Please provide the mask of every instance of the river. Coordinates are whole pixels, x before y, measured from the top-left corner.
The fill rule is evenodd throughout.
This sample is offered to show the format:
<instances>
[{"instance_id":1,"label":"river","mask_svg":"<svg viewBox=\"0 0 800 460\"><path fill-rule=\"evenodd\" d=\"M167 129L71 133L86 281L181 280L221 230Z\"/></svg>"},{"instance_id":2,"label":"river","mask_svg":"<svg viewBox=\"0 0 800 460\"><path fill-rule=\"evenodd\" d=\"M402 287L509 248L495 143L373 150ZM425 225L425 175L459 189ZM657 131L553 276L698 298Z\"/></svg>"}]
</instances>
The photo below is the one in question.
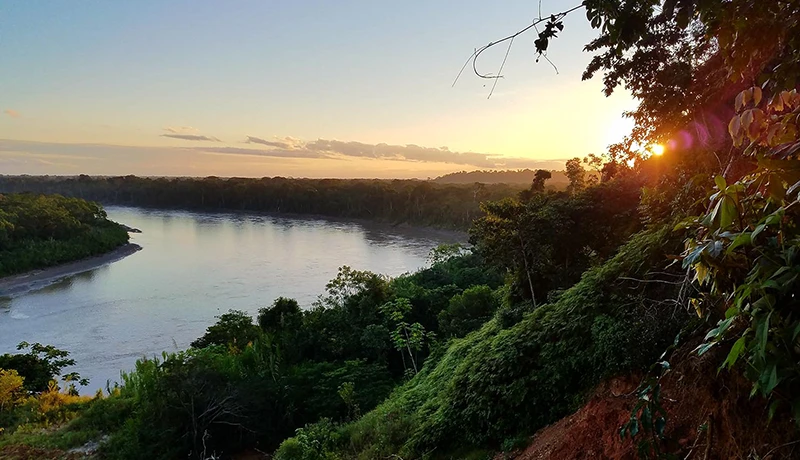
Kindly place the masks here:
<instances>
[{"instance_id":1,"label":"river","mask_svg":"<svg viewBox=\"0 0 800 460\"><path fill-rule=\"evenodd\" d=\"M424 267L429 250L439 244L458 241L458 235L423 229L398 228L379 224L299 217L291 218L249 213L208 213L116 207L107 207L111 219L142 230L131 235L131 241L142 246L142 250L117 262L68 278L42 289L15 298L0 298L0 354L13 352L20 341L50 344L69 351L76 364L71 370L92 381L82 392L89 394L105 386L107 381L119 381L120 370L130 370L138 358L184 349L224 312L233 308L255 314L279 296L295 298L303 307L308 309L342 265L392 276Z\"/></svg>"}]
</instances>

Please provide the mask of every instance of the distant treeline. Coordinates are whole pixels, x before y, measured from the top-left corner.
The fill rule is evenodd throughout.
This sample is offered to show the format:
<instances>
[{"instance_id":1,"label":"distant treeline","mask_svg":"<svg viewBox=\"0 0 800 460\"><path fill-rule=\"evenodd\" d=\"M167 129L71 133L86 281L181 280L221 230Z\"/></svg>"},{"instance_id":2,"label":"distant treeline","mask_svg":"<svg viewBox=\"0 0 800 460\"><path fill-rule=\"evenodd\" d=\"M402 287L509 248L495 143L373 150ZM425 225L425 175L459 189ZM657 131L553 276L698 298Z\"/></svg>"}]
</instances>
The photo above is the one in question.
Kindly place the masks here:
<instances>
[{"instance_id":1,"label":"distant treeline","mask_svg":"<svg viewBox=\"0 0 800 460\"><path fill-rule=\"evenodd\" d=\"M517 170L491 170L461 171L448 174L436 178L432 181L439 184L472 184L476 183L493 184L530 185L534 178L536 171L529 169L521 169ZM547 189L559 191L565 190L569 183L569 179L564 171L554 171L550 171L552 176L547 183ZM598 175L596 173L589 171L587 176Z\"/></svg>"},{"instance_id":2,"label":"distant treeline","mask_svg":"<svg viewBox=\"0 0 800 460\"><path fill-rule=\"evenodd\" d=\"M472 221L481 215L480 205L482 201L493 201L514 195L522 189L519 185L496 184L440 184L429 181L409 180L363 180L267 178L149 178L132 176L116 177L93 177L82 175L73 177L55 176L0 176L0 192L21 192L54 193L96 201L106 204L167 208L216 210L243 210L282 213L311 214L335 217L367 219L393 223L404 223L456 229L467 229Z\"/></svg>"},{"instance_id":3,"label":"distant treeline","mask_svg":"<svg viewBox=\"0 0 800 460\"><path fill-rule=\"evenodd\" d=\"M106 219L106 213L98 204L83 200L55 195L49 196L34 194L0 194L0 277L67 262L107 252L128 242L128 233L118 224Z\"/></svg>"}]
</instances>

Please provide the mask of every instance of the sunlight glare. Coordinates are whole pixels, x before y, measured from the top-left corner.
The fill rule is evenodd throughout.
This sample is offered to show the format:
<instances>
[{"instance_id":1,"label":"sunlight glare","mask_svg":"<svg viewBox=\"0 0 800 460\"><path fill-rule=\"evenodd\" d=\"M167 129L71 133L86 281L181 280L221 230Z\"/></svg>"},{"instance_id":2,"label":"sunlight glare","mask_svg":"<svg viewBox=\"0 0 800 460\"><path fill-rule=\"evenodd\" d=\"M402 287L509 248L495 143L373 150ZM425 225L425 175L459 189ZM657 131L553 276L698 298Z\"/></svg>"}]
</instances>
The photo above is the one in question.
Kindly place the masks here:
<instances>
[{"instance_id":1,"label":"sunlight glare","mask_svg":"<svg viewBox=\"0 0 800 460\"><path fill-rule=\"evenodd\" d=\"M650 150L654 156L659 156L663 155L665 151L665 147L663 145L659 144L655 144L650 147Z\"/></svg>"}]
</instances>

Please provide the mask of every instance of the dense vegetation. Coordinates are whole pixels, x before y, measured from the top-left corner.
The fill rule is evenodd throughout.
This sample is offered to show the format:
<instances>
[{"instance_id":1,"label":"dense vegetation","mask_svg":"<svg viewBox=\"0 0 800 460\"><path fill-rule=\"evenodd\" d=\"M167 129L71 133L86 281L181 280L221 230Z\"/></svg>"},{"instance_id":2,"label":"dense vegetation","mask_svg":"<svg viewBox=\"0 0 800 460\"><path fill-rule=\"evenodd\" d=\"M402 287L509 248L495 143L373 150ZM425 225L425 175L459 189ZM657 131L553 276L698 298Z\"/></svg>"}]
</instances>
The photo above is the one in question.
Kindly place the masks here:
<instances>
[{"instance_id":1,"label":"dense vegetation","mask_svg":"<svg viewBox=\"0 0 800 460\"><path fill-rule=\"evenodd\" d=\"M17 192L56 193L111 204L149 207L218 210L242 210L281 213L309 214L333 217L368 219L392 223L403 223L466 230L474 219L480 215L480 202L511 196L520 189L519 185L496 184L486 185L472 183L467 185L438 184L433 182L413 180L361 180L266 178L148 178L131 176L119 177L91 177L82 175L77 177L0 176L0 192Z\"/></svg>"},{"instance_id":2,"label":"dense vegetation","mask_svg":"<svg viewBox=\"0 0 800 460\"><path fill-rule=\"evenodd\" d=\"M66 447L82 437L73 433L111 434L101 453L109 458L219 457L253 448L275 452L275 459L482 458L504 450L580 406L596 383L619 374L646 375L630 419L620 432L639 441L639 455L652 458L687 458L701 451L666 442L670 415L661 406L659 376L669 370L672 358L662 352L684 344L684 336L701 345L692 354L720 348L719 371L694 377L721 380L721 391L733 391L725 379L748 378L762 408L752 427L766 425L768 417L800 420L800 317L796 314L800 286L800 1L587 0L582 4L599 37L586 48L597 54L585 77L602 72L607 93L624 84L641 103L631 114L637 125L628 140L611 148L596 183L588 178L579 160L565 165L569 186L563 191L547 190L548 173L535 173L530 186L511 197L483 201L482 212L470 230L472 248L445 247L433 252L431 268L393 279L343 267L313 310L300 311L295 301L279 298L254 319L235 311L224 315L185 352L142 361L111 396L83 403L75 420L43 441L27 439L22 417L6 427L13 432L0 442L51 442ZM557 14L539 29L538 50L543 51L564 25ZM646 157L641 148L659 142L665 147L665 155ZM743 454L766 458L794 442ZM14 413L26 405L13 397L0 410ZM19 389L25 383L10 370L1 375ZM709 434L704 457L714 448Z\"/></svg>"},{"instance_id":3,"label":"dense vegetation","mask_svg":"<svg viewBox=\"0 0 800 460\"><path fill-rule=\"evenodd\" d=\"M128 242L128 234L121 226L108 220L104 211L98 204L79 199L54 195L24 194L0 194L0 276L8 275L67 262L104 253Z\"/></svg>"}]
</instances>

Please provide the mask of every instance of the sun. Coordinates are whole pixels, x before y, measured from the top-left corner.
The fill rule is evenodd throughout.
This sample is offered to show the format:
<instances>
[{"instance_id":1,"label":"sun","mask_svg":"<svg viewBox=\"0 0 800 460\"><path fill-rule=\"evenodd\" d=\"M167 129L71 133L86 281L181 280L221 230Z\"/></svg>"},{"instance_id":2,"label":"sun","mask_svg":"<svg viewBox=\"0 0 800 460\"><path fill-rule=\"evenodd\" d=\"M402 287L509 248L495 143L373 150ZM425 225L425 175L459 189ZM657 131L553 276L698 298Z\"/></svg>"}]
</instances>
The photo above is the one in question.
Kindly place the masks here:
<instances>
[{"instance_id":1,"label":"sun","mask_svg":"<svg viewBox=\"0 0 800 460\"><path fill-rule=\"evenodd\" d=\"M660 156L664 154L665 150L664 146L660 144L655 144L650 147L650 149L651 153L656 156Z\"/></svg>"}]
</instances>

